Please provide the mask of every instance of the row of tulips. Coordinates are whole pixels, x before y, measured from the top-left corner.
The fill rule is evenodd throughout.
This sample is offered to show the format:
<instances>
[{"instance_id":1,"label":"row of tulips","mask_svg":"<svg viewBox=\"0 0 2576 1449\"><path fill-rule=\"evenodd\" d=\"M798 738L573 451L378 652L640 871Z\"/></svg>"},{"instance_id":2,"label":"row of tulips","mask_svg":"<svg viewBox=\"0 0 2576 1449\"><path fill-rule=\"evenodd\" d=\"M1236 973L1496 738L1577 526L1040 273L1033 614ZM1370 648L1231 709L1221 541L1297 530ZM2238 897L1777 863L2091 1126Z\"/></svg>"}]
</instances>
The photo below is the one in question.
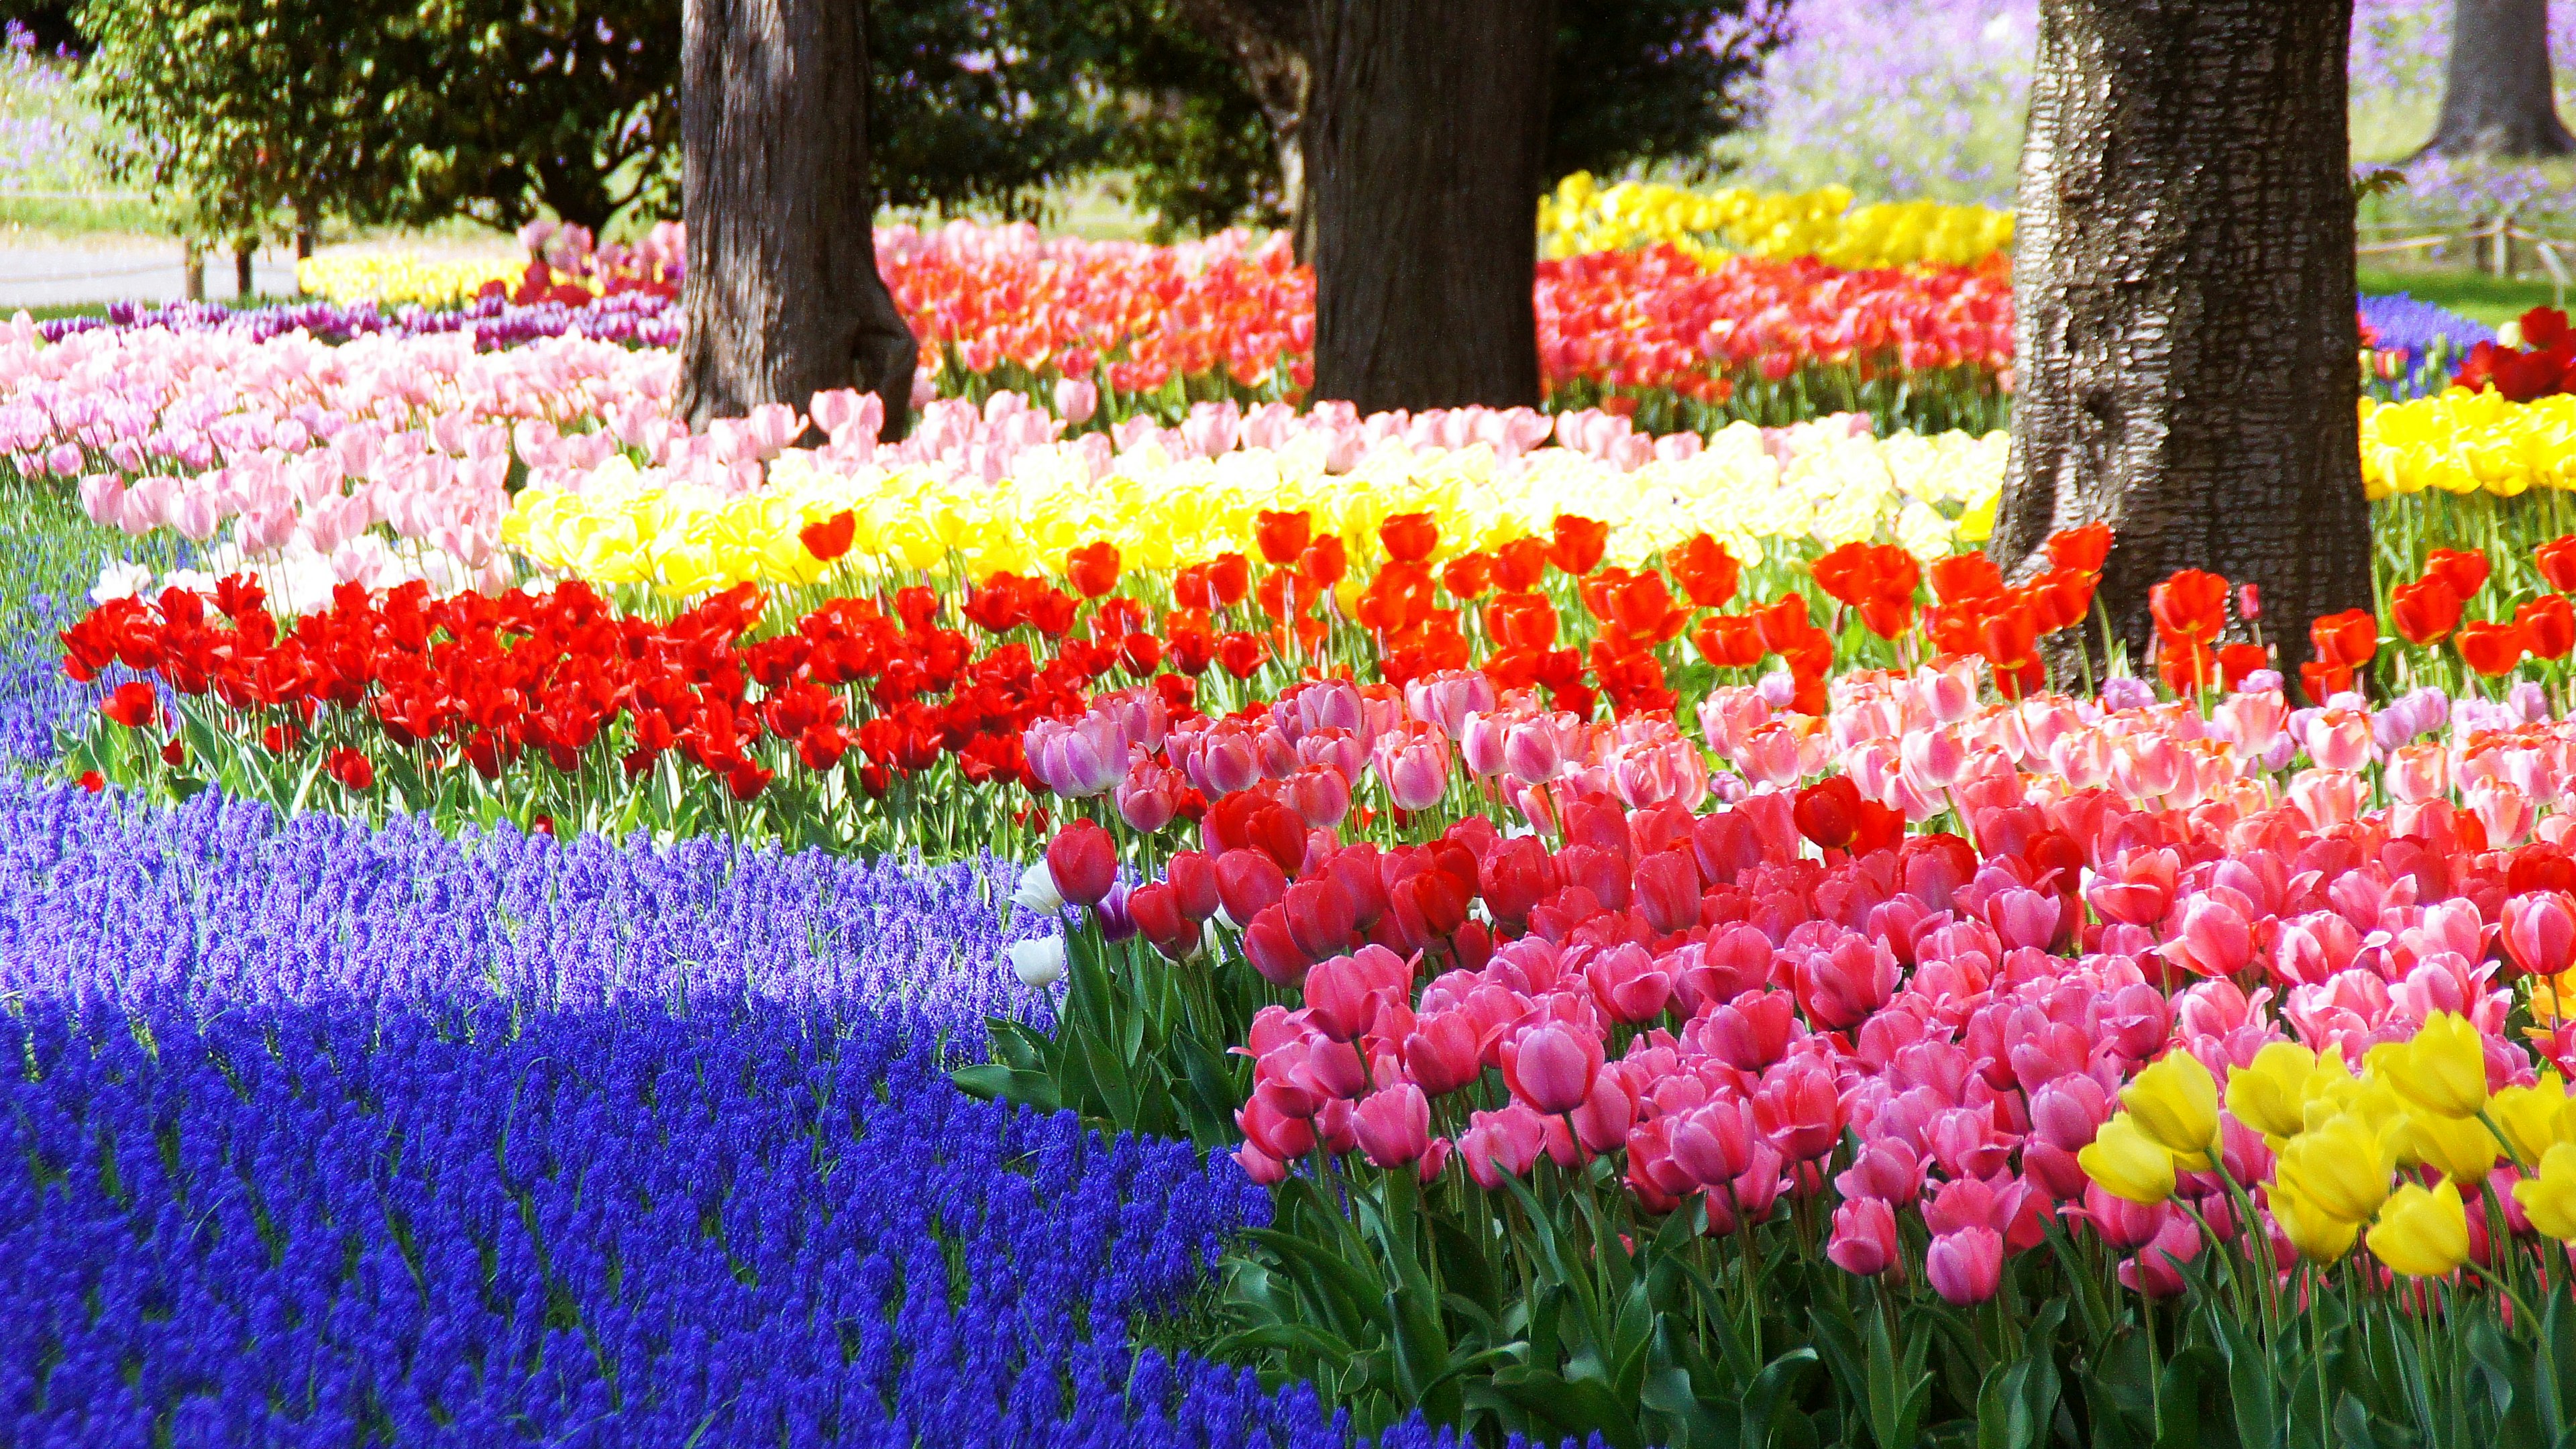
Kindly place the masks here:
<instances>
[{"instance_id":1,"label":"row of tulips","mask_svg":"<svg viewBox=\"0 0 2576 1449\"><path fill-rule=\"evenodd\" d=\"M2550 1364L2571 1342L2568 1241L2576 1239L2576 1026L2561 1006L2576 966L2576 861L2568 853L2576 728L2529 693L2504 706L2438 695L2293 711L2267 671L2221 697L2158 703L2136 690L1991 699L1957 666L1844 676L1820 720L1771 719L1758 689L1719 690L1701 716L1735 773L1714 776L1667 719L1581 725L1467 678L1428 678L1396 699L1317 681L1273 705L1237 769L1215 721L1130 740L1127 778L1062 827L1021 885L1025 905L1081 910L1082 928L1013 951L1024 980L1068 983L1053 1031L996 1023L996 1061L959 1073L969 1087L1221 1142L1278 1195L1277 1223L1230 1265L1223 1314L1235 1349L1319 1382L1367 1417L1412 1407L1483 1430L1603 1431L1616 1442L1739 1442L1713 1406L1835 1416L1899 1444L1940 1423L2024 1424L2018 1443L2159 1443L2215 1407L2227 1432L2194 1442L2293 1443L2340 1422L2387 1434L2555 1435L2576 1416ZM1183 851L1140 803L1158 769L1185 775L1206 797Z\"/></svg>"},{"instance_id":2,"label":"row of tulips","mask_svg":"<svg viewBox=\"0 0 2576 1449\"><path fill-rule=\"evenodd\" d=\"M1152 834L1219 794L1309 759L1275 703L1311 681L1337 679L1380 720L1400 697L1437 728L1401 748L1407 786L1379 759L1393 810L1427 809L1461 766L1520 808L1546 780L1506 761L1586 759L1588 727L1667 742L1663 778L1709 784L1712 759L1740 782L1782 787L1819 767L1836 679L1932 662L1970 691L2017 699L2051 687L2043 640L2072 631L2076 666L2054 681L2135 704L2156 697L2121 657L2084 646L2109 531L2096 524L2050 540L2051 568L2015 587L1978 553L1922 561L1895 545L1847 543L1805 560L1749 567L1711 534L1693 534L1628 564L1610 563L1614 529L1579 515L1458 553L1431 512L1383 518L1362 558L1307 510L1257 512L1254 546L1166 570L1138 570L1106 539L1068 550L1060 583L1007 571L950 591L849 569L860 517L847 509L796 530L806 585L772 596L745 582L663 615L621 608L587 583L436 598L419 582L376 593L344 583L326 608L281 620L257 581L242 575L108 598L63 636L75 679L128 670L74 764L100 779L182 794L212 780L261 798L606 828L725 829L862 849L1014 838L1034 817L1010 785L1086 798L1113 790L1129 826ZM2545 710L2576 639L2576 537L2538 550L2536 596L2494 581L2487 555L2434 549L2424 578L2390 590L2390 639L2363 609L2316 620L2299 685L2311 701L2352 700L2366 673L2395 692L2427 686L2479 723ZM2152 591L2153 677L2175 699L2204 699L2274 668L2256 588L2187 570ZM1842 761L1870 794L1917 822L1941 813L1941 787L1884 753ZM2211 797L2237 779L2208 751L2150 751L2169 788ZM2061 767L2097 779L2114 766L2113 738L2070 735ZM1334 751L1347 780L1382 742L1376 725ZM2275 769L2293 745L2276 732L2258 762ZM2300 787L2349 793L2341 775Z\"/></svg>"}]
</instances>

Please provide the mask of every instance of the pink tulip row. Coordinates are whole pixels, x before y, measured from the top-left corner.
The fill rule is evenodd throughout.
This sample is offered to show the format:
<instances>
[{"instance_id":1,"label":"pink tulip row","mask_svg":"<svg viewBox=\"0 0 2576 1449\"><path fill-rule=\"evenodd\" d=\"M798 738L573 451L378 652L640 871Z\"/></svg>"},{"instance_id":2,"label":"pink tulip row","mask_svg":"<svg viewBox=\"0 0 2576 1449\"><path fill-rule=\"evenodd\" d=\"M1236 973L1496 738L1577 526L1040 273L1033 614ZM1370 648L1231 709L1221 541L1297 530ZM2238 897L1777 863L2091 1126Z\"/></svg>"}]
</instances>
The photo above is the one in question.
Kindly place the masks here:
<instances>
[{"instance_id":1,"label":"pink tulip row","mask_svg":"<svg viewBox=\"0 0 2576 1449\"><path fill-rule=\"evenodd\" d=\"M2576 1066L2576 1022L2536 1021L2541 1061L2508 1033L2516 977L2556 978L2576 966L2576 721L2550 716L2534 687L2503 703L2420 692L2375 710L2354 696L2294 712L2265 674L2204 712L2119 682L2100 699L1985 700L1964 668L1842 679L1826 718L1792 714L1757 688L1719 690L1702 716L1708 744L1741 773L1712 773L1668 719L1581 722L1456 674L1406 689L1310 683L1259 716L1166 724L1145 695L1105 698L1080 725L1041 724L1026 741L1033 770L1070 796L1097 792L1131 831L1160 837L1195 790L1200 844L1133 891L1110 887L1112 838L1080 821L1048 852L1053 878L1077 901L1096 883L1102 924L1182 961L1202 953L1210 920L1239 929L1241 955L1299 1004L1262 1011L1245 1046L1256 1062L1239 1161L1274 1182L1322 1149L1437 1180L1453 1159L1476 1186L1613 1154L1641 1212L1702 1201L1715 1234L1767 1216L1776 1198L1836 1193L1828 1255L1849 1272L1915 1274L1954 1303L1992 1296L2006 1256L2040 1246L2051 1213L2105 1242L2132 1288L2169 1295L2206 1239L2181 1205L2137 1206L2090 1182L2077 1160L2138 1068L2178 1046L2224 1077L2278 1039L2360 1059L2449 1012L2482 1030L2496 1087ZM2242 1219L2218 1175L2184 1172L2181 1201L2231 1241ZM2224 1166L2239 1185L2271 1176L2263 1136L2228 1118ZM1918 1215L1931 1248L1909 1260L1898 1223ZM2277 1263L2294 1256L2265 1212Z\"/></svg>"},{"instance_id":2,"label":"pink tulip row","mask_svg":"<svg viewBox=\"0 0 2576 1449\"><path fill-rule=\"evenodd\" d=\"M277 590L288 608L315 607L337 581L380 587L423 576L442 588L496 585L512 575L496 544L512 480L579 490L609 469L622 485L697 485L732 494L764 485L767 464L814 429L828 436L813 460L835 471L909 467L996 482L1035 454L1069 455L1095 480L1142 449L1176 460L1316 439L1331 469L1355 468L1381 448L1491 447L1506 463L1542 446L1573 449L1626 470L1699 451L1697 434L1643 435L1624 417L1594 410L1556 415L1475 408L1361 416L1347 406L1200 404L1176 427L1134 417L1105 432L1068 433L1097 407L1090 383L1059 383L1050 409L1012 392L983 401L925 399L910 437L896 445L874 439L882 415L876 399L846 391L818 394L804 413L774 404L692 435L667 409L675 375L672 355L565 336L485 354L459 336L359 338L336 348L299 334L269 340L153 329L78 334L50 344L21 326L0 334L0 450L21 476L70 483L93 520L137 534L168 529L205 544L224 570L292 560L306 586ZM1866 418L1834 417L1821 426L1866 432ZM1785 457L1791 430L1766 435Z\"/></svg>"}]
</instances>

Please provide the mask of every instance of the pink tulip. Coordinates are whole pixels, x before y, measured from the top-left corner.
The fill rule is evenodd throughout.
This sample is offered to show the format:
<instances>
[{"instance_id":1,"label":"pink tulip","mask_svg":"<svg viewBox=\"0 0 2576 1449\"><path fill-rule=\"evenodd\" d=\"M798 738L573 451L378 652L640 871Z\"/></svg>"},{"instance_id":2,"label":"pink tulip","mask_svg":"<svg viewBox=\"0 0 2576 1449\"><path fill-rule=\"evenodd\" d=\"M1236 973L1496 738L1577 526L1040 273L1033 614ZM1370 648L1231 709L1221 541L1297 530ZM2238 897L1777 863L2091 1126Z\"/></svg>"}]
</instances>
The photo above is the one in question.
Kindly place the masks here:
<instances>
[{"instance_id":1,"label":"pink tulip","mask_svg":"<svg viewBox=\"0 0 2576 1449\"><path fill-rule=\"evenodd\" d=\"M1903 1141L1888 1136L1867 1141L1851 1167L1835 1178L1835 1190L1848 1199L1875 1198L1900 1207L1912 1204L1921 1191L1925 1174L1919 1158Z\"/></svg>"},{"instance_id":2,"label":"pink tulip","mask_svg":"<svg viewBox=\"0 0 2576 1449\"><path fill-rule=\"evenodd\" d=\"M1438 728L1414 719L1376 744L1373 762L1395 808L1406 811L1423 811L1438 803L1446 789L1448 766L1448 741Z\"/></svg>"},{"instance_id":3,"label":"pink tulip","mask_svg":"<svg viewBox=\"0 0 2576 1449\"><path fill-rule=\"evenodd\" d=\"M1810 950L1799 960L1794 973L1798 1001L1812 1024L1831 1031L1855 1026L1887 1002L1899 979L1895 958L1883 942L1872 942L1855 935L1845 937L1828 950Z\"/></svg>"},{"instance_id":4,"label":"pink tulip","mask_svg":"<svg viewBox=\"0 0 2576 1449\"><path fill-rule=\"evenodd\" d=\"M1990 1300L2000 1288L2003 1248L2003 1236L1990 1227L1966 1227L1934 1237L1926 1257L1925 1276L1942 1299L1956 1306L1968 1306Z\"/></svg>"},{"instance_id":5,"label":"pink tulip","mask_svg":"<svg viewBox=\"0 0 2576 1449\"><path fill-rule=\"evenodd\" d=\"M1835 1210L1827 1252L1828 1259L1845 1271L1861 1277L1874 1277L1902 1261L1894 1213L1888 1202L1872 1198L1859 1198L1844 1202Z\"/></svg>"},{"instance_id":6,"label":"pink tulip","mask_svg":"<svg viewBox=\"0 0 2576 1449\"><path fill-rule=\"evenodd\" d=\"M1769 1072L1752 1102L1757 1129L1791 1162L1804 1161L1830 1153L1841 1138L1846 1116L1832 1071L1813 1057L1789 1061Z\"/></svg>"},{"instance_id":7,"label":"pink tulip","mask_svg":"<svg viewBox=\"0 0 2576 1449\"><path fill-rule=\"evenodd\" d=\"M1406 1167L1422 1158L1430 1149L1429 1106L1422 1089L1410 1083L1400 1083L1364 1097L1354 1110L1353 1127L1367 1161L1380 1168Z\"/></svg>"},{"instance_id":8,"label":"pink tulip","mask_svg":"<svg viewBox=\"0 0 2576 1449\"><path fill-rule=\"evenodd\" d=\"M2502 914L2504 943L2516 966L2528 973L2555 978L2576 963L2576 899L2560 891L2534 891L2507 899Z\"/></svg>"},{"instance_id":9,"label":"pink tulip","mask_svg":"<svg viewBox=\"0 0 2576 1449\"><path fill-rule=\"evenodd\" d=\"M2179 933L2163 947L2169 960L2186 970L2204 977L2231 976L2251 959L2253 948L2252 928L2246 917L2232 905L2208 895L2195 896L2184 904Z\"/></svg>"},{"instance_id":10,"label":"pink tulip","mask_svg":"<svg viewBox=\"0 0 2576 1449\"><path fill-rule=\"evenodd\" d=\"M1653 1021L1662 1014L1672 995L1672 978L1643 947L1629 942L1597 957L1586 967L1586 980L1595 1000L1614 1022L1633 1025Z\"/></svg>"},{"instance_id":11,"label":"pink tulip","mask_svg":"<svg viewBox=\"0 0 2576 1449\"><path fill-rule=\"evenodd\" d=\"M1501 1058L1508 1088L1514 1097L1544 1115L1569 1113L1585 1102L1603 1063L1603 1047L1598 1035L1563 1022L1545 1022L1524 1028L1504 1040Z\"/></svg>"},{"instance_id":12,"label":"pink tulip","mask_svg":"<svg viewBox=\"0 0 2576 1449\"><path fill-rule=\"evenodd\" d=\"M2368 761L2373 743L2370 718L2365 711L2326 708L2307 720L2304 740L2311 758L2320 769L2336 772L2356 771Z\"/></svg>"}]
</instances>

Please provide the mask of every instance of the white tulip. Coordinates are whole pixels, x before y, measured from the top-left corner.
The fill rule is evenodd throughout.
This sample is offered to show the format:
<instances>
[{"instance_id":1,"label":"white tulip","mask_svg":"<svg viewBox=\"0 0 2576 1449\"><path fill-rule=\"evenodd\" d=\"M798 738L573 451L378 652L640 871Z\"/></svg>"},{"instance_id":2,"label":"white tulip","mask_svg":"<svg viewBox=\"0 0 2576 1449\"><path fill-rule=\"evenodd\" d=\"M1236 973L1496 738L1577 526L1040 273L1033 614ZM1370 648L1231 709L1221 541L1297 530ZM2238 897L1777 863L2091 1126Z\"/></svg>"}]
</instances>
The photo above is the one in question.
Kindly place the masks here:
<instances>
[{"instance_id":1,"label":"white tulip","mask_svg":"<svg viewBox=\"0 0 2576 1449\"><path fill-rule=\"evenodd\" d=\"M1033 989L1042 989L1062 979L1067 967L1066 948L1060 935L1020 940L1011 945L1008 952L1014 973L1022 984Z\"/></svg>"},{"instance_id":2,"label":"white tulip","mask_svg":"<svg viewBox=\"0 0 2576 1449\"><path fill-rule=\"evenodd\" d=\"M1014 891L1013 902L1021 909L1044 917L1060 914L1065 904L1047 864L1042 858L1023 872Z\"/></svg>"}]
</instances>

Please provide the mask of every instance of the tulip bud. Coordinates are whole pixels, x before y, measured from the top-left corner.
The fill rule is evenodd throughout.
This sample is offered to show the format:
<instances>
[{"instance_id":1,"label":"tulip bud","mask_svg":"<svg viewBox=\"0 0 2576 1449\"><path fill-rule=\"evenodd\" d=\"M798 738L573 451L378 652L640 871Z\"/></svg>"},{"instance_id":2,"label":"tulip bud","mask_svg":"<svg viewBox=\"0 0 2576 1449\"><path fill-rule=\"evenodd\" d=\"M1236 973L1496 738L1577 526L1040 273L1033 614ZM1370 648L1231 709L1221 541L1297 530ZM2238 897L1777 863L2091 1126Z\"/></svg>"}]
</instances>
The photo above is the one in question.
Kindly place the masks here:
<instances>
[{"instance_id":1,"label":"tulip bud","mask_svg":"<svg viewBox=\"0 0 2576 1449\"><path fill-rule=\"evenodd\" d=\"M1116 846L1106 829L1086 819L1073 821L1057 833L1046 849L1046 860L1057 891L1069 902L1087 907L1095 906L1105 897L1116 878Z\"/></svg>"},{"instance_id":2,"label":"tulip bud","mask_svg":"<svg viewBox=\"0 0 2576 1449\"><path fill-rule=\"evenodd\" d=\"M1900 1261L1901 1253L1893 1210L1888 1202L1864 1197L1845 1202L1835 1210L1826 1256L1838 1267L1859 1277L1874 1277Z\"/></svg>"}]
</instances>

